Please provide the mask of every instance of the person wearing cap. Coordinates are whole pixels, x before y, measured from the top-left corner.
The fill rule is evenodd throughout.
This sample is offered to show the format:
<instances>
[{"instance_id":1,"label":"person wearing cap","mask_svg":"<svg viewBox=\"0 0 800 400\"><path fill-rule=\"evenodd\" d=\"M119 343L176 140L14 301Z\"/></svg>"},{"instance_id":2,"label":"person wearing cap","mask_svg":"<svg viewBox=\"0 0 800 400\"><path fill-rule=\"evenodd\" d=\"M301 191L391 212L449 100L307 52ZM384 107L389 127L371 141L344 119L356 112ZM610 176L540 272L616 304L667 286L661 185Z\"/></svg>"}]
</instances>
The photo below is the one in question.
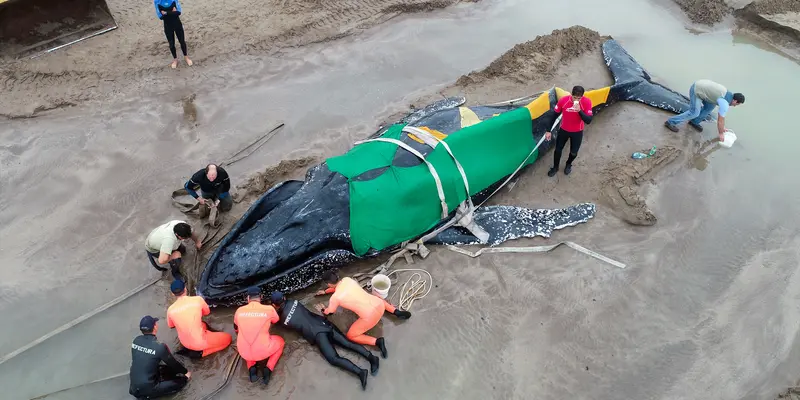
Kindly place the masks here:
<instances>
[{"instance_id":1,"label":"person wearing cap","mask_svg":"<svg viewBox=\"0 0 800 400\"><path fill-rule=\"evenodd\" d=\"M174 280L171 285L171 290L177 299L167 310L168 327L177 329L179 341L184 348L177 354L184 354L192 358L202 358L226 348L232 341L231 335L224 332L216 332L209 329L208 324L201 319L210 314L210 308L201 296L188 296L184 282L180 280Z\"/></svg>"},{"instance_id":2,"label":"person wearing cap","mask_svg":"<svg viewBox=\"0 0 800 400\"><path fill-rule=\"evenodd\" d=\"M201 249L202 245L201 241L188 223L180 220L172 220L153 229L148 235L145 241L145 247L148 259L153 267L160 271L167 271L161 265L169 263L174 280L183 279L180 270L182 255L186 253L186 247L180 242L191 238L195 243L197 250Z\"/></svg>"},{"instance_id":3,"label":"person wearing cap","mask_svg":"<svg viewBox=\"0 0 800 400\"><path fill-rule=\"evenodd\" d=\"M271 324L278 322L279 318L275 308L261 303L261 293L259 287L250 287L247 291L247 304L238 308L234 316L234 328L237 334L237 348L240 355L246 362L251 382L255 382L258 378L257 374L258 366L263 367L263 383L268 384L272 372L282 354L285 344L284 338L276 335L271 335L269 331Z\"/></svg>"},{"instance_id":4,"label":"person wearing cap","mask_svg":"<svg viewBox=\"0 0 800 400\"><path fill-rule=\"evenodd\" d=\"M382 357L386 358L388 353L383 337L377 338L367 335L366 332L374 327L379 322L385 311L389 312L401 319L407 319L411 317L411 312L398 309L383 299L367 292L353 278L345 277L340 280L337 271L329 270L322 274L322 279L328 285L327 289L317 292L317 296L332 293L328 307L323 304L318 304L318 310L324 315L332 314L340 306L357 314L359 319L354 322L347 332L346 337L357 344L377 346L380 350Z\"/></svg>"},{"instance_id":5,"label":"person wearing cap","mask_svg":"<svg viewBox=\"0 0 800 400\"><path fill-rule=\"evenodd\" d=\"M360 379L362 389L366 389L368 373L366 369L362 369L348 359L340 356L333 345L337 345L352 351L367 359L370 364L370 369L373 376L377 374L379 367L379 358L361 345L351 341L333 324L324 317L312 312L297 300L291 300L287 301L283 293L276 291L271 294L271 301L273 305L280 313L280 323L287 327L300 333L312 345L316 344L325 359L332 365L354 374Z\"/></svg>"},{"instance_id":6,"label":"person wearing cap","mask_svg":"<svg viewBox=\"0 0 800 400\"><path fill-rule=\"evenodd\" d=\"M158 329L157 318L147 315L140 320L140 330L142 334L134 339L131 347L132 361L129 374L130 380L129 393L138 399L150 399L177 393L187 384L192 374L182 364L173 357L167 345L158 341L156 337Z\"/></svg>"},{"instance_id":7,"label":"person wearing cap","mask_svg":"<svg viewBox=\"0 0 800 400\"><path fill-rule=\"evenodd\" d=\"M209 208L218 206L220 211L224 212L231 211L233 204L233 200L229 193L231 185L228 173L222 167L215 164L209 164L203 169L201 169L194 173L190 179L186 181L184 187L191 196L198 200L201 207L200 214L202 218L210 211ZM200 195L195 191L200 189Z\"/></svg>"}]
</instances>

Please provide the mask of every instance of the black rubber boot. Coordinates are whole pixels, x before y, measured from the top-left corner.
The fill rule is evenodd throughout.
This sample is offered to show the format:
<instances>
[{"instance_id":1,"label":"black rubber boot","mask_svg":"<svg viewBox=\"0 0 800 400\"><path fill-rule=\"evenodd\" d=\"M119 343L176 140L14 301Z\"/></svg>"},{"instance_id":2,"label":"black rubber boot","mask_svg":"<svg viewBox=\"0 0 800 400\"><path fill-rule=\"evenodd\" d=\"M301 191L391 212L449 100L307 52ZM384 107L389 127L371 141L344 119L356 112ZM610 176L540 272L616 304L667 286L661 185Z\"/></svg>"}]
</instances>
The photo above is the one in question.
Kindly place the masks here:
<instances>
[{"instance_id":1,"label":"black rubber boot","mask_svg":"<svg viewBox=\"0 0 800 400\"><path fill-rule=\"evenodd\" d=\"M572 165L568 164L567 164L565 168L564 173L565 175L569 175L571 173L572 169Z\"/></svg>"},{"instance_id":2,"label":"black rubber boot","mask_svg":"<svg viewBox=\"0 0 800 400\"><path fill-rule=\"evenodd\" d=\"M664 125L669 129L674 132L678 132L679 130L680 129L676 126L669 123L669 121L665 121Z\"/></svg>"},{"instance_id":3,"label":"black rubber boot","mask_svg":"<svg viewBox=\"0 0 800 400\"><path fill-rule=\"evenodd\" d=\"M555 176L558 171L558 169L559 168L553 167L548 171L547 175L550 177L551 177Z\"/></svg>"},{"instance_id":4,"label":"black rubber boot","mask_svg":"<svg viewBox=\"0 0 800 400\"><path fill-rule=\"evenodd\" d=\"M381 337L376 340L376 346L380 349L382 357L385 359L388 357L388 353L387 349L385 345L385 341L383 337Z\"/></svg>"},{"instance_id":5,"label":"black rubber boot","mask_svg":"<svg viewBox=\"0 0 800 400\"><path fill-rule=\"evenodd\" d=\"M175 353L189 358L195 360L201 359L202 357L203 352L201 351L197 351L188 349L182 346L175 352Z\"/></svg>"},{"instance_id":6,"label":"black rubber boot","mask_svg":"<svg viewBox=\"0 0 800 400\"><path fill-rule=\"evenodd\" d=\"M379 359L377 356L370 354L369 360L371 369L371 373L373 376L377 375L379 368Z\"/></svg>"},{"instance_id":7,"label":"black rubber boot","mask_svg":"<svg viewBox=\"0 0 800 400\"><path fill-rule=\"evenodd\" d=\"M696 129L699 132L703 132L703 127L699 124L692 122L694 121L689 121L689 125Z\"/></svg>"},{"instance_id":8,"label":"black rubber boot","mask_svg":"<svg viewBox=\"0 0 800 400\"><path fill-rule=\"evenodd\" d=\"M256 382L258 379L257 372L257 368L255 365L249 368L249 376L250 382Z\"/></svg>"},{"instance_id":9,"label":"black rubber boot","mask_svg":"<svg viewBox=\"0 0 800 400\"><path fill-rule=\"evenodd\" d=\"M365 390L367 385L368 371L365 369L361 369L359 376L361 382L362 390Z\"/></svg>"},{"instance_id":10,"label":"black rubber boot","mask_svg":"<svg viewBox=\"0 0 800 400\"><path fill-rule=\"evenodd\" d=\"M272 371L268 369L270 368L264 367L263 376L263 382L266 386L268 384L271 376L271 373Z\"/></svg>"},{"instance_id":11,"label":"black rubber boot","mask_svg":"<svg viewBox=\"0 0 800 400\"><path fill-rule=\"evenodd\" d=\"M394 313L393 314L399 318L402 319L408 319L411 317L411 313L407 311L399 310L401 309L396 309Z\"/></svg>"}]
</instances>

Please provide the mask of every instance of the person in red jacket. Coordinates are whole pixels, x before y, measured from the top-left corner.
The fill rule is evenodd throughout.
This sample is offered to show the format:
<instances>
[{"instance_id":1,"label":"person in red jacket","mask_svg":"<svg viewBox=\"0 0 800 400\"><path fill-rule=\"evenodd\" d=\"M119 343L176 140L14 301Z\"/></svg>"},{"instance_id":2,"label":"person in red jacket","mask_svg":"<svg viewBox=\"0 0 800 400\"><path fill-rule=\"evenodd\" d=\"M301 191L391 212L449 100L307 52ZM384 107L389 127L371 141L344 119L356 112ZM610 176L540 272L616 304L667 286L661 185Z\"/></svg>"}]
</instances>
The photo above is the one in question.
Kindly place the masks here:
<instances>
[{"instance_id":1,"label":"person in red jacket","mask_svg":"<svg viewBox=\"0 0 800 400\"><path fill-rule=\"evenodd\" d=\"M270 305L261 304L261 293L259 287L251 287L247 289L248 304L238 308L234 316L234 328L237 334L237 349L242 358L246 361L249 373L250 381L254 383L257 379L257 365L264 364L263 375L263 384L268 384L271 374L283 352L285 342L282 337L270 334L270 325L279 322L279 316L275 308Z\"/></svg>"},{"instance_id":2,"label":"person in red jacket","mask_svg":"<svg viewBox=\"0 0 800 400\"><path fill-rule=\"evenodd\" d=\"M590 124L593 117L591 100L583 95L585 91L582 86L574 86L571 95L564 96L559 100L554 109L555 113L561 115L561 124L557 133L553 167L548 172L548 177L553 177L558 171L562 152L568 140L570 141L570 153L564 171L564 175L569 175L572 170L572 163L576 158L581 145L583 136L584 124ZM546 132L546 139L550 140L552 135L551 132Z\"/></svg>"}]
</instances>

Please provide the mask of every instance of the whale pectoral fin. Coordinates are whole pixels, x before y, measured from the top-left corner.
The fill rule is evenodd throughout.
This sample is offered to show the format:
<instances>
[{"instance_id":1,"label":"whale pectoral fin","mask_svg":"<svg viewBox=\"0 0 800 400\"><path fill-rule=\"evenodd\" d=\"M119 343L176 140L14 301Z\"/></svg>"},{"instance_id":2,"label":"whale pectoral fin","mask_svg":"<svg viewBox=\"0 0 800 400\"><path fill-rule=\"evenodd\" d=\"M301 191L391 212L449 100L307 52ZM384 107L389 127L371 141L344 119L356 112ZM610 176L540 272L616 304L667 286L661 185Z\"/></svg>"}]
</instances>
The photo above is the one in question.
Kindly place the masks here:
<instances>
[{"instance_id":1,"label":"whale pectoral fin","mask_svg":"<svg viewBox=\"0 0 800 400\"><path fill-rule=\"evenodd\" d=\"M466 98L462 96L458 96L456 97L449 97L432 103L421 109L414 111L403 118L397 123L406 124L412 124L428 116L447 109L453 109L466 103Z\"/></svg>"},{"instance_id":2,"label":"whale pectoral fin","mask_svg":"<svg viewBox=\"0 0 800 400\"><path fill-rule=\"evenodd\" d=\"M556 230L586 222L593 217L596 211L596 206L592 203L582 203L561 209L533 209L511 206L494 206L480 207L474 211L474 221L490 235L487 242L491 247L510 240L524 237L529 238L538 236L549 237ZM482 241L463 227L457 226L445 230L426 243L433 244L450 244L454 245L469 244L478 244Z\"/></svg>"}]
</instances>

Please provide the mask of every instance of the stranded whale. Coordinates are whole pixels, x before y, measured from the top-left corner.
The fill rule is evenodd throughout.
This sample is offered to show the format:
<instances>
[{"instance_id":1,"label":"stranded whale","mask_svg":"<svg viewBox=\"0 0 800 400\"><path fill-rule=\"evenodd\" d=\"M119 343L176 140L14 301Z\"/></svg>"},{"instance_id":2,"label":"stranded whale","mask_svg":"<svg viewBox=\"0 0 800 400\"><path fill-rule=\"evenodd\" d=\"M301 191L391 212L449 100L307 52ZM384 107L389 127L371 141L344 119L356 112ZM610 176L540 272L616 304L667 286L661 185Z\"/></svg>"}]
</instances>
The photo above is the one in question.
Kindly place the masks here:
<instances>
[{"instance_id":1,"label":"stranded whale","mask_svg":"<svg viewBox=\"0 0 800 400\"><path fill-rule=\"evenodd\" d=\"M534 162L555 141L541 141L543 135L559 123L553 109L558 99L570 93L558 87L530 97L493 105L463 106L465 98L446 98L408 115L397 123L382 128L367 140L357 143L347 154L330 158L308 170L304 181L291 180L277 184L259 198L229 232L207 262L196 290L210 305L232 305L244 303L246 287L256 285L266 292L278 290L288 294L316 283L324 271L399 248L406 242L416 239L485 199L515 171ZM595 213L595 204L583 203L560 209L534 210L511 206L478 206L461 225L448 228L428 242L441 244L482 243L493 245L518 237L549 236L552 231L588 221ZM592 101L594 114L619 101L637 101L678 114L688 108L688 98L651 80L650 76L615 40L609 39L602 44L604 58L614 79L614 85L585 92Z\"/></svg>"}]
</instances>

